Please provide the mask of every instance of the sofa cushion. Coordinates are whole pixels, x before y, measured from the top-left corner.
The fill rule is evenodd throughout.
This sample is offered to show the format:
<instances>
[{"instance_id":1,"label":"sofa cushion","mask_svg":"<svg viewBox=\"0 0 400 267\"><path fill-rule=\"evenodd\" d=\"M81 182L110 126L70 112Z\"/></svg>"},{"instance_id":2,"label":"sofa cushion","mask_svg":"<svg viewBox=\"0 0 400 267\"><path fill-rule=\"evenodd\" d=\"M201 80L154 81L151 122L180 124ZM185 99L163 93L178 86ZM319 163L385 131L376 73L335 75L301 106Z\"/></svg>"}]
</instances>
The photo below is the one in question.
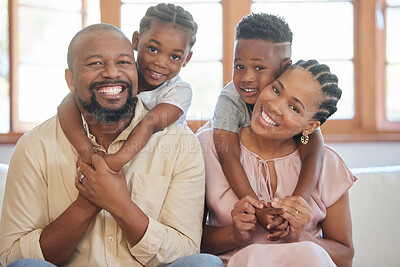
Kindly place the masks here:
<instances>
[{"instance_id":1,"label":"sofa cushion","mask_svg":"<svg viewBox=\"0 0 400 267\"><path fill-rule=\"evenodd\" d=\"M400 219L399 207L400 203L400 166L391 166L387 167L380 167L352 169L353 173L358 179L351 189L349 195L353 229L353 240L355 248L355 255L353 263L354 267L361 266L365 267L372 266L397 266L400 262L400 231L399 223Z\"/></svg>"}]
</instances>

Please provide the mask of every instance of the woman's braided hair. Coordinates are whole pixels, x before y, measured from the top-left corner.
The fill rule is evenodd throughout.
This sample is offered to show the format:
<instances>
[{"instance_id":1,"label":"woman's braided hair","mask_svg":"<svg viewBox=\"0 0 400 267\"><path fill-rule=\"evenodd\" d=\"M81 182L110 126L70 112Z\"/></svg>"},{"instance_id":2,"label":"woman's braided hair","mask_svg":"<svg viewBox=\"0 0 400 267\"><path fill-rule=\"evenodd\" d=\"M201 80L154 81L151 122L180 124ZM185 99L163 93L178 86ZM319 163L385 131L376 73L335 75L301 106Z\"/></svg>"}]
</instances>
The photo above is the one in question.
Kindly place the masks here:
<instances>
[{"instance_id":1,"label":"woman's braided hair","mask_svg":"<svg viewBox=\"0 0 400 267\"><path fill-rule=\"evenodd\" d=\"M198 27L191 14L180 6L175 5L170 3L162 3L152 6L147 9L145 16L141 19L139 31L143 32L150 29L152 19L157 19L163 22L167 22L171 23L180 27L185 31L190 34L191 38L189 45L191 49L196 41L196 35Z\"/></svg>"},{"instance_id":2,"label":"woman's braided hair","mask_svg":"<svg viewBox=\"0 0 400 267\"><path fill-rule=\"evenodd\" d=\"M320 121L321 125L333 114L337 111L337 101L341 98L342 90L338 86L338 79L336 75L331 73L329 68L326 64L321 64L316 60L312 60L306 61L300 60L288 68L298 67L302 68L309 72L314 79L320 84L323 95L322 100L319 106L317 113L313 117L314 120Z\"/></svg>"}]
</instances>

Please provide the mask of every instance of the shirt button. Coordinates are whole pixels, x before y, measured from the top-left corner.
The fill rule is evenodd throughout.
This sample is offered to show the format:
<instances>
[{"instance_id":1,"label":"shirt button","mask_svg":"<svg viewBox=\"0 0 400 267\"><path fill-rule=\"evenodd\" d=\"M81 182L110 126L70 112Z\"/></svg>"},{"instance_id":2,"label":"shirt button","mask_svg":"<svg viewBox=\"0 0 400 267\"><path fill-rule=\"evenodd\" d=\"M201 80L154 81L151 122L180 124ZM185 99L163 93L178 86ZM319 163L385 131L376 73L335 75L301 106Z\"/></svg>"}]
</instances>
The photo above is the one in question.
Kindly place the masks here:
<instances>
[{"instance_id":1,"label":"shirt button","mask_svg":"<svg viewBox=\"0 0 400 267\"><path fill-rule=\"evenodd\" d=\"M109 243L111 243L115 240L114 239L113 237L109 237L108 240Z\"/></svg>"}]
</instances>

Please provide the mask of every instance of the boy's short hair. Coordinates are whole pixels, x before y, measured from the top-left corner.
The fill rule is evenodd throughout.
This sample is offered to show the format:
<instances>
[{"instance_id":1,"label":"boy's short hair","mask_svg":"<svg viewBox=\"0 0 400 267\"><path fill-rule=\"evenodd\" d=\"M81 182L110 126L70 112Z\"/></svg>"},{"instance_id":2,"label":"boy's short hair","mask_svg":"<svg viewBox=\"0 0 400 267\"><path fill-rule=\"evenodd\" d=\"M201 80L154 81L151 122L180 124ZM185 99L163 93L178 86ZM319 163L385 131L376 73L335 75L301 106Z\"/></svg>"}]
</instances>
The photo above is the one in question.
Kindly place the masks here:
<instances>
[{"instance_id":1,"label":"boy's short hair","mask_svg":"<svg viewBox=\"0 0 400 267\"><path fill-rule=\"evenodd\" d=\"M293 34L284 18L282 17L264 13L253 13L246 16L240 21L236 27L236 32L235 39L259 39L269 41L273 43L278 43L289 42L290 46L292 44Z\"/></svg>"}]
</instances>

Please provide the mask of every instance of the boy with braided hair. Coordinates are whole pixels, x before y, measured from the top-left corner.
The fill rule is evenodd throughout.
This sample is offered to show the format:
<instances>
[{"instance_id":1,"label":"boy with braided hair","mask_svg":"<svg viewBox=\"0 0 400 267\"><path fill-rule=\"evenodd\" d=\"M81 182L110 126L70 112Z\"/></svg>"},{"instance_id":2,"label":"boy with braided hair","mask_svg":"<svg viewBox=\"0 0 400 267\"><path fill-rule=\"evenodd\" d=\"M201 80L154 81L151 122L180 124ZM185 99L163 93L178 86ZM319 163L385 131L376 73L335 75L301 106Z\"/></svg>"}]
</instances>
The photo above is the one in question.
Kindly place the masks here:
<instances>
[{"instance_id":1,"label":"boy with braided hair","mask_svg":"<svg viewBox=\"0 0 400 267\"><path fill-rule=\"evenodd\" d=\"M256 100L261 91L275 80L291 63L291 55L292 33L284 19L270 14L260 13L249 15L243 18L236 27L233 81L227 84L220 94L214 113L212 124L214 131L214 142L221 165L230 186L239 200L248 195L260 199L254 192L245 173L240 161L239 129L250 126L253 107ZM293 195L302 196L306 201L317 184L322 165L324 141L319 130L311 134L311 138L302 135L299 149L302 160L302 166L299 181ZM264 227L270 226L270 232L275 232L278 240L280 235L287 228L281 216L274 216L275 221L271 224L271 217L267 215L266 209L258 209L256 215L259 223ZM269 123L273 126L274 122L269 119ZM264 203L265 207L270 207L268 203Z\"/></svg>"}]
</instances>

